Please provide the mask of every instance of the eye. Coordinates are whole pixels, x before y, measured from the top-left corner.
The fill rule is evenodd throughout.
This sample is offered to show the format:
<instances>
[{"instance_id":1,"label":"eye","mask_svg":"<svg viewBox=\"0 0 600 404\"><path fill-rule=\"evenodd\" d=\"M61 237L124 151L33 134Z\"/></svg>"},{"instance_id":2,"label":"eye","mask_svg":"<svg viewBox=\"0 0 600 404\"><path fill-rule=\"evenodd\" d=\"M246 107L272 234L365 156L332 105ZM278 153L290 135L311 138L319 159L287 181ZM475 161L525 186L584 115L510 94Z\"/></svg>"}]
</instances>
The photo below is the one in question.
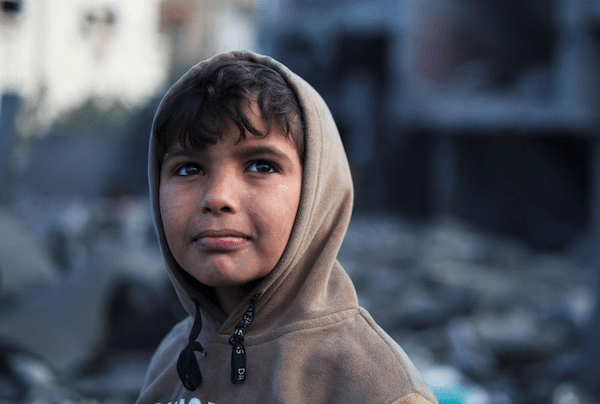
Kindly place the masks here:
<instances>
[{"instance_id":1,"label":"eye","mask_svg":"<svg viewBox=\"0 0 600 404\"><path fill-rule=\"evenodd\" d=\"M248 166L247 170L252 172L263 173L274 173L279 172L274 164L267 161L254 161Z\"/></svg>"},{"instance_id":2,"label":"eye","mask_svg":"<svg viewBox=\"0 0 600 404\"><path fill-rule=\"evenodd\" d=\"M185 164L181 165L176 169L175 174L177 176L183 176L181 177L187 176L203 174L203 170L202 169L199 165L190 163Z\"/></svg>"}]
</instances>

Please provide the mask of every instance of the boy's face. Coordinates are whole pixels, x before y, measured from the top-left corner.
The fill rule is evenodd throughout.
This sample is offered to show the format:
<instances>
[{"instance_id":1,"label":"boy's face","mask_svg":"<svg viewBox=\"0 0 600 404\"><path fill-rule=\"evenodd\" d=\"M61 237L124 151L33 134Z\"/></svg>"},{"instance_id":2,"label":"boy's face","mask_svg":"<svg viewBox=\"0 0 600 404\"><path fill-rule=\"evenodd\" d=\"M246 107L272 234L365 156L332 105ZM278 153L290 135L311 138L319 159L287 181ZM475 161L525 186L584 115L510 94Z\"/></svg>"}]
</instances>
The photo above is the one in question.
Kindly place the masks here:
<instances>
[{"instance_id":1,"label":"boy's face","mask_svg":"<svg viewBox=\"0 0 600 404\"><path fill-rule=\"evenodd\" d=\"M229 126L221 141L199 152L176 144L171 146L165 156L161 167L159 197L162 220L168 245L174 257L181 267L199 281L209 286L220 287L239 285L264 277L275 267L287 244L299 205L302 177L302 165L294 143L275 125L266 138L258 138L249 133L240 141L237 127ZM252 104L246 112L253 126L261 130L266 130L266 125L256 105Z\"/></svg>"}]
</instances>

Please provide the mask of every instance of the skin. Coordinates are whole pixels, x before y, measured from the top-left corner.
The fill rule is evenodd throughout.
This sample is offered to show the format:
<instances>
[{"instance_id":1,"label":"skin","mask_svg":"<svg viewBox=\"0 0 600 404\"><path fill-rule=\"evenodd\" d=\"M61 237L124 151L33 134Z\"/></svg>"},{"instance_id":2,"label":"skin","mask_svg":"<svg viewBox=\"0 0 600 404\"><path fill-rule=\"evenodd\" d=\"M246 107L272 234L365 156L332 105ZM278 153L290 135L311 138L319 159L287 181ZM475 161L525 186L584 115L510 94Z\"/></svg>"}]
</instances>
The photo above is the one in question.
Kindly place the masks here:
<instances>
[{"instance_id":1,"label":"skin","mask_svg":"<svg viewBox=\"0 0 600 404\"><path fill-rule=\"evenodd\" d=\"M201 283L214 287L220 307L227 313L237 306L254 283L270 273L280 258L288 242L299 204L302 179L302 167L300 157L294 144L279 127L273 127L267 137L260 138L247 133L244 140L239 141L239 129L231 124L226 129L222 140L198 152L176 143L168 149L161 167L159 198L162 220L168 245L178 264ZM266 123L253 101L246 111L253 126L266 132Z\"/></svg>"}]
</instances>

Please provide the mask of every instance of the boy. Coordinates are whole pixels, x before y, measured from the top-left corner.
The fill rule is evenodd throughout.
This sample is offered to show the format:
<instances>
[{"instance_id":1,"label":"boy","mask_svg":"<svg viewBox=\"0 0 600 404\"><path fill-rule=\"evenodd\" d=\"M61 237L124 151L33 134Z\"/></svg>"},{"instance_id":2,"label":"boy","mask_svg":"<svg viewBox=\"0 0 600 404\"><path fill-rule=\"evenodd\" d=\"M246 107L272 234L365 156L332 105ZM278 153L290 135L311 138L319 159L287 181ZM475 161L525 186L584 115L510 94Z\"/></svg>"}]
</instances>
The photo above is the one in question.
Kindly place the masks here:
<instances>
[{"instance_id":1,"label":"boy","mask_svg":"<svg viewBox=\"0 0 600 404\"><path fill-rule=\"evenodd\" d=\"M167 92L156 114L150 142L149 171L151 195L157 231L171 279L190 316L172 329L154 354L138 404L311 403L433 403L437 402L402 349L359 307L353 285L336 258L351 216L353 194L349 166L334 122L323 100L306 82L272 59L247 52L235 52L215 57L192 68Z\"/></svg>"}]
</instances>

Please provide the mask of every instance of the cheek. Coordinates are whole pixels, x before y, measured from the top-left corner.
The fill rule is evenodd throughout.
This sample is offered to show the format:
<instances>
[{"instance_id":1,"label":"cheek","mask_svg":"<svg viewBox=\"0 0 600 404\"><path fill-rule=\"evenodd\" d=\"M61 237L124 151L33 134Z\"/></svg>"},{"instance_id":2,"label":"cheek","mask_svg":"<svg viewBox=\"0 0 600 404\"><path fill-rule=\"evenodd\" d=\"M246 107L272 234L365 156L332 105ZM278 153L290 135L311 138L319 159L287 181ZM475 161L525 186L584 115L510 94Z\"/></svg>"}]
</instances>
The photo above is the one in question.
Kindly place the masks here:
<instances>
[{"instance_id":1,"label":"cheek","mask_svg":"<svg viewBox=\"0 0 600 404\"><path fill-rule=\"evenodd\" d=\"M291 190L289 185L279 185L275 190L267 194L257 195L252 198L255 201L261 201L257 204L253 204L252 213L257 221L265 241L261 247L274 253L281 254L286 247L296 215L299 199Z\"/></svg>"},{"instance_id":2,"label":"cheek","mask_svg":"<svg viewBox=\"0 0 600 404\"><path fill-rule=\"evenodd\" d=\"M285 239L281 241L286 245L296 217L299 204L300 194L300 186L295 184L282 185L279 186L279 194L275 201L279 208L277 209L278 213L277 223L279 224L281 234Z\"/></svg>"},{"instance_id":3,"label":"cheek","mask_svg":"<svg viewBox=\"0 0 600 404\"><path fill-rule=\"evenodd\" d=\"M165 189L161 188L159 196L159 203L162 223L167 241L171 249L176 246L172 245L177 239L177 235L182 229L182 224L184 221L185 213L181 205L181 201L177 198L173 198L174 192L169 192L168 188Z\"/></svg>"},{"instance_id":4,"label":"cheek","mask_svg":"<svg viewBox=\"0 0 600 404\"><path fill-rule=\"evenodd\" d=\"M166 230L169 225L170 221L170 212L172 211L171 206L172 200L168 196L168 192L161 186L159 193L159 204L160 210L163 226Z\"/></svg>"}]
</instances>

